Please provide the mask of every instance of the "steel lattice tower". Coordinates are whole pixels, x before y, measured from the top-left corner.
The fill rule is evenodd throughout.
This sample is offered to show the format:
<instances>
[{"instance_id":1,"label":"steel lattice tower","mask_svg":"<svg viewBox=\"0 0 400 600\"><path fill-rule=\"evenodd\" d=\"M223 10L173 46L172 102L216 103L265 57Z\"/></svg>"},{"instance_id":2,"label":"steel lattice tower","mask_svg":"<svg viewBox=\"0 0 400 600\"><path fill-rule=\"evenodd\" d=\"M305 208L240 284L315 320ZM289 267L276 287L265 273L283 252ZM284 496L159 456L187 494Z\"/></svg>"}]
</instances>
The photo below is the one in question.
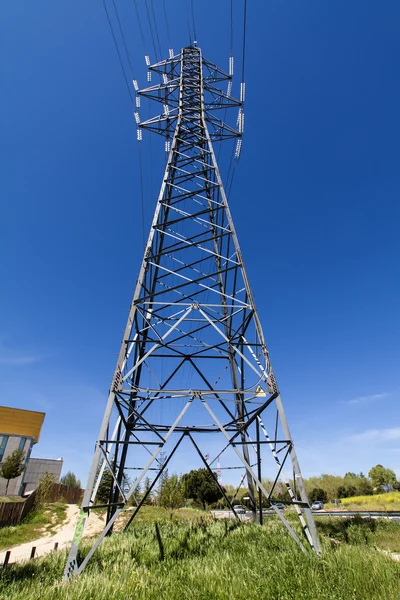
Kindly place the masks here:
<instances>
[{"instance_id":1,"label":"steel lattice tower","mask_svg":"<svg viewBox=\"0 0 400 600\"><path fill-rule=\"evenodd\" d=\"M162 114L139 125L165 136L169 154L164 176L121 346L77 526L65 572L66 578L81 572L105 535L111 532L115 521L148 472L155 474L152 489L183 440L191 442L208 469L227 448L245 470L251 504L262 523L262 497L271 501L279 478L283 481L302 524L305 540L318 553L318 538L296 455L253 298L213 148L213 141L238 138L237 153L240 149L243 126L243 83L240 102L231 97L231 76L206 60L197 46L191 46L148 68L161 76L161 83L138 92L139 96L147 97L163 104ZM113 483L107 507L107 524L83 562L78 566L77 555L88 513L97 507L96 494L105 467L112 473ZM199 434L211 434L221 439L221 451L208 463L199 445ZM276 475L267 486L262 483L261 459L263 450L271 457ZM238 129L232 128L217 117L217 111L231 107L238 109ZM303 544L279 509L272 507L296 542L304 549ZM138 476L132 485L126 486L125 475L129 469L136 469ZM228 92L221 91L221 82L228 82ZM166 458L160 465L159 453L167 451ZM135 509L128 526L140 508L144 498ZM289 466L290 480L284 473L286 461Z\"/></svg>"}]
</instances>

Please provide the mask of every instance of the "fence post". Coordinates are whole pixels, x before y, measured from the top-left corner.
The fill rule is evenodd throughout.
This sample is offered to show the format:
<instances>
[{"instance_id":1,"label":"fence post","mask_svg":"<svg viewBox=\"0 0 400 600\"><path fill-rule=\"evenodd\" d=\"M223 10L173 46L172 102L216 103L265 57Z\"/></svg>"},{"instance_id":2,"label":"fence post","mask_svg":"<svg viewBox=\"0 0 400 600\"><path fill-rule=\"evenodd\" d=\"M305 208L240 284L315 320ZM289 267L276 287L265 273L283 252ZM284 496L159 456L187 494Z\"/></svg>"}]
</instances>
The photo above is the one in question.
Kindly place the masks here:
<instances>
[{"instance_id":1,"label":"fence post","mask_svg":"<svg viewBox=\"0 0 400 600\"><path fill-rule=\"evenodd\" d=\"M9 549L6 553L3 565L2 566L3 568L7 567L10 558L11 552Z\"/></svg>"},{"instance_id":2,"label":"fence post","mask_svg":"<svg viewBox=\"0 0 400 600\"><path fill-rule=\"evenodd\" d=\"M59 543L57 542L55 542L54 546L54 550L55 552L58 548Z\"/></svg>"},{"instance_id":3,"label":"fence post","mask_svg":"<svg viewBox=\"0 0 400 600\"><path fill-rule=\"evenodd\" d=\"M36 549L36 548L37 547L33 546L31 551L30 558L31 559L33 559L35 555Z\"/></svg>"}]
</instances>

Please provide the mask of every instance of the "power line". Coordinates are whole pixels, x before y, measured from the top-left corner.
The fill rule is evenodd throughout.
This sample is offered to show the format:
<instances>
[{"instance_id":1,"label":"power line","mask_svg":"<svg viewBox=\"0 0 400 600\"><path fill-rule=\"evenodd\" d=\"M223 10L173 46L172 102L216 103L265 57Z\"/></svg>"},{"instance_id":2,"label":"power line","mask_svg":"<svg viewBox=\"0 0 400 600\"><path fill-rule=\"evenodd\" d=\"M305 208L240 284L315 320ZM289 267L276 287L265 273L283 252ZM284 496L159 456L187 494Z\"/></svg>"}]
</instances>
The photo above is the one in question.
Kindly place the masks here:
<instances>
[{"instance_id":1,"label":"power line","mask_svg":"<svg viewBox=\"0 0 400 600\"><path fill-rule=\"evenodd\" d=\"M163 4L165 20L166 24L167 34L169 46L169 48L172 48L171 41L169 26L168 21L166 7L165 0L163 0Z\"/></svg>"},{"instance_id":2,"label":"power line","mask_svg":"<svg viewBox=\"0 0 400 600\"><path fill-rule=\"evenodd\" d=\"M230 0L230 54L232 57L233 49L233 0Z\"/></svg>"},{"instance_id":3,"label":"power line","mask_svg":"<svg viewBox=\"0 0 400 600\"><path fill-rule=\"evenodd\" d=\"M151 0L151 8L153 16L154 23L159 50L160 56L160 60L162 60L162 49L161 47L159 34L156 16L154 9L154 5L153 0Z\"/></svg>"},{"instance_id":4,"label":"power line","mask_svg":"<svg viewBox=\"0 0 400 600\"><path fill-rule=\"evenodd\" d=\"M145 56L147 54L146 45L140 16L138 9L136 0L134 0L134 4L138 22L140 32L143 44Z\"/></svg>"},{"instance_id":5,"label":"power line","mask_svg":"<svg viewBox=\"0 0 400 600\"><path fill-rule=\"evenodd\" d=\"M233 60L233 0L230 0L230 46L229 69L229 73L231 77L228 87L228 91L232 89ZM235 142L234 143L231 158L228 171L227 180L228 181L231 169L234 152ZM220 144L218 149L217 158L217 162L219 162L221 149L222 144ZM225 107L224 115L223 120L225 123L227 115L227 107Z\"/></svg>"},{"instance_id":6,"label":"power line","mask_svg":"<svg viewBox=\"0 0 400 600\"><path fill-rule=\"evenodd\" d=\"M192 37L190 20L189 7L189 3L188 5L189 0L186 0L186 5L187 21L189 37L189 41L191 45L192 43Z\"/></svg>"},{"instance_id":7,"label":"power line","mask_svg":"<svg viewBox=\"0 0 400 600\"><path fill-rule=\"evenodd\" d=\"M134 100L131 91L130 87L123 63L121 55L119 49L110 17L106 4L105 0L103 0L103 4L109 25L111 34L112 36L119 60L123 75L132 105L134 104Z\"/></svg>"},{"instance_id":8,"label":"power line","mask_svg":"<svg viewBox=\"0 0 400 600\"><path fill-rule=\"evenodd\" d=\"M143 176L143 169L142 148L142 144L139 144L139 151L140 173L140 185L141 203L142 231L142 235L143 247L145 244L145 237L144 214L144 199Z\"/></svg>"},{"instance_id":9,"label":"power line","mask_svg":"<svg viewBox=\"0 0 400 600\"><path fill-rule=\"evenodd\" d=\"M247 0L244 0L244 10L243 31L243 38L242 59L242 83L244 83L245 71L245 59L246 43L246 39L247 17Z\"/></svg>"},{"instance_id":10,"label":"power line","mask_svg":"<svg viewBox=\"0 0 400 600\"><path fill-rule=\"evenodd\" d=\"M191 7L192 19L193 25L194 41L198 40L197 39L196 33L195 18L194 7L193 0L191 0Z\"/></svg>"},{"instance_id":11,"label":"power line","mask_svg":"<svg viewBox=\"0 0 400 600\"><path fill-rule=\"evenodd\" d=\"M150 15L148 6L148 2L149 1L145 0L145 4L148 22L151 35L154 52L157 63L159 60L157 55L157 51L155 41L152 24L151 23Z\"/></svg>"},{"instance_id":12,"label":"power line","mask_svg":"<svg viewBox=\"0 0 400 600\"><path fill-rule=\"evenodd\" d=\"M115 0L112 0L120 32L122 38L125 51L127 58L131 71L132 77L133 75L133 69L128 50L126 42L121 23L119 16L118 10L116 5Z\"/></svg>"}]
</instances>

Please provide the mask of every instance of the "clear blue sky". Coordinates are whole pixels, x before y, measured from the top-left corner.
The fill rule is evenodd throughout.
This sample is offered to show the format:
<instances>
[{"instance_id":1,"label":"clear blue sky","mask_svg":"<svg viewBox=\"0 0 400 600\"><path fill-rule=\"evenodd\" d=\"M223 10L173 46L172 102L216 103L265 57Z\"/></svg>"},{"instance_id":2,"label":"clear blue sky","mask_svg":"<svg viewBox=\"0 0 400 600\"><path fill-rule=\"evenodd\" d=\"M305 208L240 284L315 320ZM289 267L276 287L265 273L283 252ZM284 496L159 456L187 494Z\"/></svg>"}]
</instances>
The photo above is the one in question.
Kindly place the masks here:
<instances>
[{"instance_id":1,"label":"clear blue sky","mask_svg":"<svg viewBox=\"0 0 400 600\"><path fill-rule=\"evenodd\" d=\"M366 470L379 462L400 474L399 355L400 325L399 236L400 83L397 64L400 53L400 6L398 2L268 0L248 0L245 139L229 201L304 475ZM138 148L132 110L101 0L16 2L3 3L0 20L2 216L1 223L0 404L47 412L41 438L33 456L64 458L66 470L72 469L85 482L143 250L141 225ZM227 69L230 43L229 1L195 0L197 39L206 56ZM145 223L148 228L162 176L163 139L144 140L145 180ZM146 86L144 51L132 1L117 0L136 79ZM189 42L185 0L166 0L172 44L176 51ZM242 1L234 0L234 50L237 74L234 91L239 92ZM154 1L163 56L168 56L168 39L161 0ZM155 59L143 1L138 0L149 56ZM197 466L180 458L175 468L182 471ZM225 167L230 149L221 148L221 161Z\"/></svg>"}]
</instances>

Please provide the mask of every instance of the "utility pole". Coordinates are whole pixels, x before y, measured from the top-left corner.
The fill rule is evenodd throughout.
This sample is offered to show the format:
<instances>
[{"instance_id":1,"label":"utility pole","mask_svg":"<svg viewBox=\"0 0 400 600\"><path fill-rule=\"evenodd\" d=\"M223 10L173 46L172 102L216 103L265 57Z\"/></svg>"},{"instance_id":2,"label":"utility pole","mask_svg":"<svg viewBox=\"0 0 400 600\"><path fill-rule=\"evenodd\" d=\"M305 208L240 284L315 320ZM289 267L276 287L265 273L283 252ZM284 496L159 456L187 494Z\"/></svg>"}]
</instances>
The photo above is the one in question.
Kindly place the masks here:
<instances>
[{"instance_id":1,"label":"utility pole","mask_svg":"<svg viewBox=\"0 0 400 600\"><path fill-rule=\"evenodd\" d=\"M111 386L78 523L65 571L66 579L82 571L104 537L112 532L113 525L144 478L155 473L149 493L182 443L191 443L206 467L210 469L227 449L246 473L250 502L255 515L258 506L262 520L262 496L266 498L293 539L304 549L308 543L314 551L319 552L318 538L289 429L247 275L212 144L228 139L236 139L236 158L240 153L244 120L244 82L238 100L231 96L233 68L228 74L204 58L200 49L195 44L148 68L160 77L160 83L139 91L137 95L162 103L162 114L141 123L137 114L140 140L143 128L164 136L168 159ZM96 501L97 488L105 468L112 473L113 483L107 505L107 523L82 563L78 565L77 554L89 512L102 505ZM299 516L305 534L299 538L282 512L273 503L273 494L278 478L284 479L291 502ZM220 439L221 450L213 460L207 461L196 439L206 435ZM269 455L276 475L268 490L261 480L261 452ZM294 472L299 496L295 495L283 472L287 460ZM237 109L237 128L228 125L219 116L226 109ZM128 491L123 486L126 469L136 469L138 476ZM252 198L241 198L252 210ZM140 509L145 497L135 510L127 527ZM158 460L163 451L162 465Z\"/></svg>"}]
</instances>

